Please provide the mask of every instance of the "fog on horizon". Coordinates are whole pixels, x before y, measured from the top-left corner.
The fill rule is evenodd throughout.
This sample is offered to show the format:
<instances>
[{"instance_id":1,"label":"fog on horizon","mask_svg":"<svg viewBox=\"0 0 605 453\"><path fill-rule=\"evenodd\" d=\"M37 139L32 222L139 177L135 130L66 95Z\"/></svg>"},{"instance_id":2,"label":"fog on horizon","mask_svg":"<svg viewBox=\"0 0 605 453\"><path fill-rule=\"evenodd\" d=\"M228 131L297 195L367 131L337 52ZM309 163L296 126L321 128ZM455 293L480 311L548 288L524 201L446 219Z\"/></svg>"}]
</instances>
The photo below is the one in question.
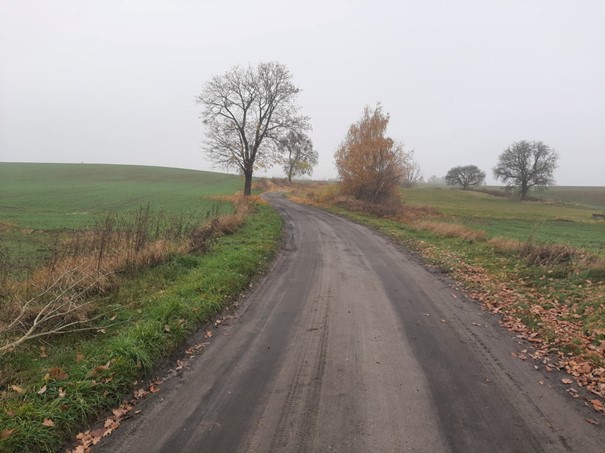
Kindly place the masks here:
<instances>
[{"instance_id":1,"label":"fog on horizon","mask_svg":"<svg viewBox=\"0 0 605 453\"><path fill-rule=\"evenodd\" d=\"M278 60L291 70L295 84L303 90L298 99L303 113L311 117L313 142L321 157L313 178L335 178L333 155L351 123L359 118L365 105L380 103L391 116L389 135L412 149L425 177L444 175L452 166L475 164L488 174L488 183L495 183L491 171L502 151L517 140L541 140L558 151L560 158L555 177L558 185L605 185L605 3L595 0L568 2L560 0L436 1L388 1L352 0L289 2L276 1L112 0L91 3L78 0L5 0L0 5L0 161L115 163L166 166L219 171L200 150L203 133L195 98L208 78L238 65ZM268 174L283 175L278 166Z\"/></svg>"}]
</instances>

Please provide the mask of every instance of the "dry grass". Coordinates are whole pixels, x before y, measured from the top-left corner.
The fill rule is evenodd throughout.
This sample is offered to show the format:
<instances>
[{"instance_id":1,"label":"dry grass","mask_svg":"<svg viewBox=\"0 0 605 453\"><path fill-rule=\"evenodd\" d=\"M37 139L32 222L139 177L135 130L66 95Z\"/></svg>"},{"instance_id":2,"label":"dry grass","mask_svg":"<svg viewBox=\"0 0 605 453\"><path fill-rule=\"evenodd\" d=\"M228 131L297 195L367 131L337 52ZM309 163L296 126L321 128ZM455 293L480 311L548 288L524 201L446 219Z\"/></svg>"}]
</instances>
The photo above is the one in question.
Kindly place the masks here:
<instances>
[{"instance_id":1,"label":"dry grass","mask_svg":"<svg viewBox=\"0 0 605 453\"><path fill-rule=\"evenodd\" d=\"M478 242L486 240L485 232L472 229L462 225L450 223L431 221L421 221L414 224L415 227L422 230L429 231L441 237L454 238L458 238L468 242Z\"/></svg>"},{"instance_id":2,"label":"dry grass","mask_svg":"<svg viewBox=\"0 0 605 453\"><path fill-rule=\"evenodd\" d=\"M497 250L501 252L512 253L519 253L523 246L521 242L511 238L507 237L498 236L488 240L487 243L492 246Z\"/></svg>"},{"instance_id":3,"label":"dry grass","mask_svg":"<svg viewBox=\"0 0 605 453\"><path fill-rule=\"evenodd\" d=\"M58 315L53 315L50 331L57 325L69 324L77 321L79 325L94 317L98 307L96 303L91 303L91 298L96 299L119 286L122 276L166 262L170 257L180 254L205 252L218 237L234 233L245 221L254 208L254 204L262 202L257 197L245 198L238 195L229 198L235 208L233 214L217 216L196 227L180 222L162 222L157 218L150 216L149 210L142 210L136 215L133 223L128 223L109 215L96 225L94 230L78 233L65 240L57 241L50 260L24 280L8 280L3 282L2 294L4 299L0 307L0 339L5 343L10 343L15 338L27 331L41 310L54 310L59 307ZM79 320L66 319L77 315ZM19 325L15 326L14 319L19 319Z\"/></svg>"}]
</instances>

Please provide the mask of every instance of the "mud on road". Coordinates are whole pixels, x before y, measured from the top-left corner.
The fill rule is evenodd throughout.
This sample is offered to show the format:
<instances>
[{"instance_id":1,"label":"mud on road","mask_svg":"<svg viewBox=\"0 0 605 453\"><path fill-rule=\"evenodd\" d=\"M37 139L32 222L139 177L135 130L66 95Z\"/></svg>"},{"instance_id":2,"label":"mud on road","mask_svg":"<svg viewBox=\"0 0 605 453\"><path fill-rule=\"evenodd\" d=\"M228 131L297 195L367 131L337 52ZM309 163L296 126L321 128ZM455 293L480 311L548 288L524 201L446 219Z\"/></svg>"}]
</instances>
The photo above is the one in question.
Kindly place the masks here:
<instances>
[{"instance_id":1,"label":"mud on road","mask_svg":"<svg viewBox=\"0 0 605 453\"><path fill-rule=\"evenodd\" d=\"M270 194L269 200L281 213L286 223L286 245L271 272L246 298L235 322L217 332L210 345L180 377L169 380L148 402L139 416L129 421L93 451L98 452L362 452L556 452L560 451L601 452L605 450L605 429L585 422L594 414L558 389L554 377L535 370L533 364L510 356L521 348L511 334L499 326L497 318L450 288L447 279L422 267L412 256L366 228L312 207L293 204L278 194Z\"/></svg>"}]
</instances>

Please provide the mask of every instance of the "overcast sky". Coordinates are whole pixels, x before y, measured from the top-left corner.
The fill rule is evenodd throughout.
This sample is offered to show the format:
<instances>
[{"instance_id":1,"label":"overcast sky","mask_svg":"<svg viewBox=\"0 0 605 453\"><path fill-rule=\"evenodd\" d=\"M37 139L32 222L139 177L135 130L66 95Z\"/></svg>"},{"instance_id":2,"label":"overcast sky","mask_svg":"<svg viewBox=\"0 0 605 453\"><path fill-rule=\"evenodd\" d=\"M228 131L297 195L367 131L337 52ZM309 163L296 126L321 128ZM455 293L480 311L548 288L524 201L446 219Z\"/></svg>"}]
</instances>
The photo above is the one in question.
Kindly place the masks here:
<instances>
[{"instance_id":1,"label":"overcast sky","mask_svg":"<svg viewBox=\"0 0 605 453\"><path fill-rule=\"evenodd\" d=\"M199 147L204 134L199 118L200 109L193 100L211 75L223 73L235 65L277 60L289 68L302 92L299 99L303 112L312 118L312 137L321 160L313 175L318 178L336 177L332 155L351 124L359 118L365 105L380 102L391 115L389 135L412 149L425 177L444 175L451 166L476 164L490 175L500 153L515 140L542 140L561 154L556 179L559 185L605 185L605 2L601 0L478 0L450 1L308 0L301 1L209 0L94 0L0 0L0 161L115 163L154 165L201 169L214 169Z\"/></svg>"}]
</instances>

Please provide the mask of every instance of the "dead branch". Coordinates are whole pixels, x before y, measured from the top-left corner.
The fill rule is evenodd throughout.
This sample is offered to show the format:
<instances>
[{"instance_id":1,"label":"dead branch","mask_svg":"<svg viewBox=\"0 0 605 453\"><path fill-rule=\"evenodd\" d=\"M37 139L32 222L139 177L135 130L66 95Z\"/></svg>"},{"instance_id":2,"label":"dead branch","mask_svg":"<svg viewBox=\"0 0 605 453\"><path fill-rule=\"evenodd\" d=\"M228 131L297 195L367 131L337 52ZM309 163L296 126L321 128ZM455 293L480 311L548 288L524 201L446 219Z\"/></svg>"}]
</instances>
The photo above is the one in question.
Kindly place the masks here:
<instances>
[{"instance_id":1,"label":"dead branch","mask_svg":"<svg viewBox=\"0 0 605 453\"><path fill-rule=\"evenodd\" d=\"M22 303L18 315L5 327L0 327L0 337L6 337L3 344L0 348L0 356L13 350L20 345L35 338L98 329L91 325L105 314L101 314L83 319L74 319L73 316L95 302L87 296L92 289L96 287L101 280L105 278L110 274L99 274L92 281L81 287L82 283L91 277L85 273L62 288L62 283L79 270L73 269L62 274L40 293ZM36 314L33 320L28 320L27 314L33 310ZM50 299L45 301L50 294Z\"/></svg>"}]
</instances>

